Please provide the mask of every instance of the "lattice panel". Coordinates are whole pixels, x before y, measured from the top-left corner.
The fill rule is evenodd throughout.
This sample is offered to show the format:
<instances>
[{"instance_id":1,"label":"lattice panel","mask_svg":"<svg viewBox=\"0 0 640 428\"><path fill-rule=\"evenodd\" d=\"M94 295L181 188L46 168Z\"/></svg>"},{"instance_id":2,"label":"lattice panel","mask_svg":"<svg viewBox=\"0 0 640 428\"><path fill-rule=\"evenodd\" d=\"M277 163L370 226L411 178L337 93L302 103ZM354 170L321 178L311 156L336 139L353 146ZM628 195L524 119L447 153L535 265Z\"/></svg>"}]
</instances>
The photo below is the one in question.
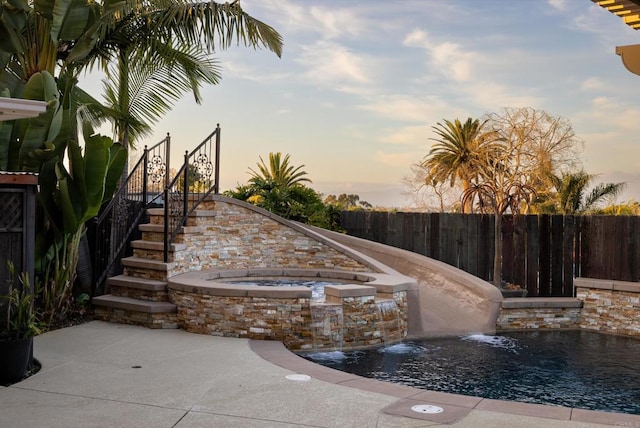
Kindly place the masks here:
<instances>
[{"instance_id":1,"label":"lattice panel","mask_svg":"<svg viewBox=\"0 0 640 428\"><path fill-rule=\"evenodd\" d=\"M0 192L0 230L21 230L23 227L23 193L11 192Z\"/></svg>"}]
</instances>

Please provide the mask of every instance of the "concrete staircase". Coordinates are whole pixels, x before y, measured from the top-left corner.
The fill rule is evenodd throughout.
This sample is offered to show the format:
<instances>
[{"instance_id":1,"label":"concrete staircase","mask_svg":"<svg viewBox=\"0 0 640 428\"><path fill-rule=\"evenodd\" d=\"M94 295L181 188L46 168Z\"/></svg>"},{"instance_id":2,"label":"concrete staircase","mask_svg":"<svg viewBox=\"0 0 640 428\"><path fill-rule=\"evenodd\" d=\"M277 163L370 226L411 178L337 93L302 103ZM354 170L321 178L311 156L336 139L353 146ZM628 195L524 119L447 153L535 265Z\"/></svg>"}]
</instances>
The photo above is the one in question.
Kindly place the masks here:
<instances>
[{"instance_id":1,"label":"concrete staircase","mask_svg":"<svg viewBox=\"0 0 640 428\"><path fill-rule=\"evenodd\" d=\"M124 274L107 279L109 294L96 297L93 300L95 319L116 323L138 325L158 329L178 328L177 307L170 300L167 289L167 278L171 276L171 272L176 266L175 260L181 260L181 254L186 248L185 235L202 233L201 228L196 225L198 217L215 215L214 211L205 208L210 204L204 204L203 210L195 210L188 218L187 225L179 230L174 243L170 245L168 262L163 262L164 234L164 208L148 209L150 223L140 225L139 229L142 233L142 240L132 241L133 256L120 260L124 268Z\"/></svg>"}]
</instances>

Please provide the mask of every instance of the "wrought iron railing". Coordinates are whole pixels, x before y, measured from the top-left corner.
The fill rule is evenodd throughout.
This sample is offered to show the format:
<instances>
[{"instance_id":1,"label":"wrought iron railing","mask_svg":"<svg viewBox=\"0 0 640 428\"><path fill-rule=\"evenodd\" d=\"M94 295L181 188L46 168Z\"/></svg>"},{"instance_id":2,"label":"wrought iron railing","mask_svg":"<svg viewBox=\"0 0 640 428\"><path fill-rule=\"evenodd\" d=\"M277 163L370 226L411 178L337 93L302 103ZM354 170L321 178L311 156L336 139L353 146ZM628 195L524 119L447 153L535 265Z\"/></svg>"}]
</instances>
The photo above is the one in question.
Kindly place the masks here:
<instances>
[{"instance_id":1,"label":"wrought iron railing","mask_svg":"<svg viewBox=\"0 0 640 428\"><path fill-rule=\"evenodd\" d=\"M169 247L174 241L180 229L184 226L190 213L210 194L219 192L220 125L218 124L215 130L197 147L191 153L185 152L183 165L174 178L164 189L164 263L168 262Z\"/></svg>"},{"instance_id":2,"label":"wrought iron railing","mask_svg":"<svg viewBox=\"0 0 640 428\"><path fill-rule=\"evenodd\" d=\"M92 264L94 295L99 294L103 288L107 277L112 273L131 240L132 235L136 232L146 213L146 209L154 204L161 205L163 193L169 182L170 137L168 133L163 140L150 148L145 147L143 154L131 171L126 179L120 186L114 196L89 226L88 231L93 244Z\"/></svg>"}]
</instances>

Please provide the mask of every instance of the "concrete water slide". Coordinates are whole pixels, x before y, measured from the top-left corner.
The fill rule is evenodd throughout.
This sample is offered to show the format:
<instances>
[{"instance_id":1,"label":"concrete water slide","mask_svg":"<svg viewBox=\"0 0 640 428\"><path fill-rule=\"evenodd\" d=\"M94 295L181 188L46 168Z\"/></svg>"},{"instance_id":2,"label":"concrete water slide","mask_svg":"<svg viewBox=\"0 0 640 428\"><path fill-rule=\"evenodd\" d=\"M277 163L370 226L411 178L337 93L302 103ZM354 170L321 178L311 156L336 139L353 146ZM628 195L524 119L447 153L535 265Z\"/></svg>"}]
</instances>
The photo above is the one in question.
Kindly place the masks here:
<instances>
[{"instance_id":1,"label":"concrete water slide","mask_svg":"<svg viewBox=\"0 0 640 428\"><path fill-rule=\"evenodd\" d=\"M378 261L401 273L418 281L418 290L409 301L409 336L414 338L475 333L495 333L497 315L503 298L499 290L491 284L463 271L442 262L408 251L339 233L317 228L310 228L315 232Z\"/></svg>"}]
</instances>

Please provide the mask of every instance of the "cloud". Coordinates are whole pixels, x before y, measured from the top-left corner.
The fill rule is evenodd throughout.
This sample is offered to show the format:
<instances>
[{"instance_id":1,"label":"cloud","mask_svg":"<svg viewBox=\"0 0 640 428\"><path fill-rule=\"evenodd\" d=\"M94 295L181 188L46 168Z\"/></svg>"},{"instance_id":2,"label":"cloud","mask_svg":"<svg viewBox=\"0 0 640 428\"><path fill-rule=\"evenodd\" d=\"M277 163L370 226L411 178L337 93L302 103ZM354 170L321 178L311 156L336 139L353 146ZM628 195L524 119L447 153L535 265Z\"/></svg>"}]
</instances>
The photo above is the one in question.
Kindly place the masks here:
<instances>
[{"instance_id":1,"label":"cloud","mask_svg":"<svg viewBox=\"0 0 640 428\"><path fill-rule=\"evenodd\" d=\"M601 79L597 77L590 77L583 81L581 85L581 89L586 91L595 90L600 90L605 89L606 86L604 81Z\"/></svg>"},{"instance_id":2,"label":"cloud","mask_svg":"<svg viewBox=\"0 0 640 428\"><path fill-rule=\"evenodd\" d=\"M410 122L433 123L439 119L443 112L451 110L451 107L444 101L436 96L418 97L410 95L400 94L402 95L384 95L376 97L368 102L358 106L360 109L373 112L383 117L390 119Z\"/></svg>"},{"instance_id":3,"label":"cloud","mask_svg":"<svg viewBox=\"0 0 640 428\"><path fill-rule=\"evenodd\" d=\"M363 85L368 84L372 81L369 71L372 65L369 65L370 59L364 55L358 54L346 47L336 43L328 41L321 40L312 45L304 46L301 54L297 60L306 70L304 73L305 78L330 86L345 89L355 85Z\"/></svg>"},{"instance_id":4,"label":"cloud","mask_svg":"<svg viewBox=\"0 0 640 428\"><path fill-rule=\"evenodd\" d=\"M408 126L391 129L385 132L379 137L379 141L396 145L410 145L421 146L423 147L428 144L429 139L432 135L432 130L430 126L423 125L425 126Z\"/></svg>"},{"instance_id":5,"label":"cloud","mask_svg":"<svg viewBox=\"0 0 640 428\"><path fill-rule=\"evenodd\" d=\"M568 4L567 0L547 0L547 2L551 8L555 9L559 11L564 11L568 9Z\"/></svg>"},{"instance_id":6,"label":"cloud","mask_svg":"<svg viewBox=\"0 0 640 428\"><path fill-rule=\"evenodd\" d=\"M336 8L330 9L322 7L312 7L310 10L310 15L313 19L312 25L314 26L316 31L324 38L336 38L347 35L355 37L363 33L370 26L355 9L338 9Z\"/></svg>"},{"instance_id":7,"label":"cloud","mask_svg":"<svg viewBox=\"0 0 640 428\"><path fill-rule=\"evenodd\" d=\"M591 122L595 121L607 128L612 128L617 131L634 131L636 135L640 134L640 121L637 120L640 115L640 110L638 107L621 104L612 98L601 96L593 99L591 105L593 107L581 115L585 119Z\"/></svg>"},{"instance_id":8,"label":"cloud","mask_svg":"<svg viewBox=\"0 0 640 428\"><path fill-rule=\"evenodd\" d=\"M406 168L410 165L421 159L426 153L416 151L395 153L390 153L382 151L376 151L374 159L377 161L385 165L393 167L399 167Z\"/></svg>"},{"instance_id":9,"label":"cloud","mask_svg":"<svg viewBox=\"0 0 640 428\"><path fill-rule=\"evenodd\" d=\"M375 27L375 21L366 19L366 8L361 6L343 7L308 6L303 2L296 2L288 0L243 0L243 8L250 12L255 9L264 9L267 16L264 20L286 36L306 34L311 34L322 39L333 39L345 36L357 37Z\"/></svg>"},{"instance_id":10,"label":"cloud","mask_svg":"<svg viewBox=\"0 0 640 428\"><path fill-rule=\"evenodd\" d=\"M425 49L428 61L432 70L439 70L441 74L455 81L469 81L473 76L474 63L477 59L476 53L469 51L465 51L462 46L454 42L447 41L438 43L431 39L424 30L416 29L406 35L403 41L404 45L410 47L417 47Z\"/></svg>"}]
</instances>

